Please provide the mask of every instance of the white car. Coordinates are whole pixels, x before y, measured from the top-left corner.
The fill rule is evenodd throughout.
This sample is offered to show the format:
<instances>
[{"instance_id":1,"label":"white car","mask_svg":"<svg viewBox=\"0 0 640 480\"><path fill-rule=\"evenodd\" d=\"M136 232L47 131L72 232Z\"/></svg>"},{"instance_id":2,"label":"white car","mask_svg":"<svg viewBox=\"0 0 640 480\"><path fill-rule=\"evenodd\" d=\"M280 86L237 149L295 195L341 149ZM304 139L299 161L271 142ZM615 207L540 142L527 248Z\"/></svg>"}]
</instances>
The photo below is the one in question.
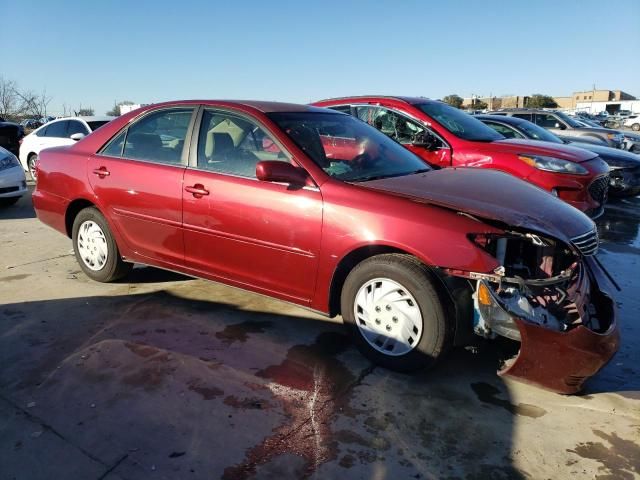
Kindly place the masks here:
<instances>
[{"instance_id":1,"label":"white car","mask_svg":"<svg viewBox=\"0 0 640 480\"><path fill-rule=\"evenodd\" d=\"M9 206L17 202L27 191L25 173L18 160L15 155L4 148L0 147L0 207Z\"/></svg>"},{"instance_id":2,"label":"white car","mask_svg":"<svg viewBox=\"0 0 640 480\"><path fill-rule=\"evenodd\" d=\"M625 119L623 123L624 126L629 127L633 130L636 131L640 131L640 115L632 114Z\"/></svg>"},{"instance_id":3,"label":"white car","mask_svg":"<svg viewBox=\"0 0 640 480\"><path fill-rule=\"evenodd\" d=\"M73 117L57 119L46 124L35 130L23 138L20 148L19 153L20 162L25 170L29 172L34 180L36 180L36 172L35 167L40 151L46 148L70 145L112 120L115 117L103 116L84 116L82 117Z\"/></svg>"}]
</instances>

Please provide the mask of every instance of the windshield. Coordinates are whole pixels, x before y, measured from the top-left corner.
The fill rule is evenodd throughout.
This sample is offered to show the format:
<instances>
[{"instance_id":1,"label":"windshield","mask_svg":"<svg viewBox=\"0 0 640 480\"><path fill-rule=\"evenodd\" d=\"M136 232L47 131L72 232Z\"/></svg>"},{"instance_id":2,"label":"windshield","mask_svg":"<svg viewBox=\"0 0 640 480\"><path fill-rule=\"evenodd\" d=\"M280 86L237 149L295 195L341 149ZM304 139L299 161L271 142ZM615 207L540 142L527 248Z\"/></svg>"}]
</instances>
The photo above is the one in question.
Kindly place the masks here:
<instances>
[{"instance_id":1,"label":"windshield","mask_svg":"<svg viewBox=\"0 0 640 480\"><path fill-rule=\"evenodd\" d=\"M87 123L92 132L96 130L109 122L107 121L89 121Z\"/></svg>"},{"instance_id":2,"label":"windshield","mask_svg":"<svg viewBox=\"0 0 640 480\"><path fill-rule=\"evenodd\" d=\"M545 129L531 122L524 121L518 123L518 128L524 132L528 138L543 141L557 143L564 143L561 139L552 133Z\"/></svg>"},{"instance_id":3,"label":"windshield","mask_svg":"<svg viewBox=\"0 0 640 480\"><path fill-rule=\"evenodd\" d=\"M335 113L300 112L290 113L277 113L267 114L287 135L305 153L330 176L344 181L357 182L420 173L431 169L421 159L376 129L350 115Z\"/></svg>"},{"instance_id":4,"label":"windshield","mask_svg":"<svg viewBox=\"0 0 640 480\"><path fill-rule=\"evenodd\" d=\"M431 102L422 104L414 105L440 124L447 130L454 135L465 140L489 142L506 138L494 130L477 119L455 108L443 103L437 102Z\"/></svg>"},{"instance_id":5,"label":"windshield","mask_svg":"<svg viewBox=\"0 0 640 480\"><path fill-rule=\"evenodd\" d=\"M555 112L556 115L572 127L575 128L581 128L581 126L578 122L562 112Z\"/></svg>"}]
</instances>

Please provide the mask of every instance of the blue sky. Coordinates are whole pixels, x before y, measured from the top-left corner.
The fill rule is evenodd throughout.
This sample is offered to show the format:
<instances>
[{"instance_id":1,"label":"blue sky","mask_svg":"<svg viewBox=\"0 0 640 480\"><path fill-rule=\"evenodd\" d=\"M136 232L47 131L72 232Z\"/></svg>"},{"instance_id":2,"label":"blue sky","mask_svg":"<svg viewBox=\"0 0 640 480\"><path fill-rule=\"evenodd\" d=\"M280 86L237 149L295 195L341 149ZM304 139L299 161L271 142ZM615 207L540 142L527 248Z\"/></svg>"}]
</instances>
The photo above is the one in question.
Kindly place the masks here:
<instances>
[{"instance_id":1,"label":"blue sky","mask_svg":"<svg viewBox=\"0 0 640 480\"><path fill-rule=\"evenodd\" d=\"M439 98L452 92L463 96L543 93L566 96L579 89L602 88L621 89L640 97L640 1L438 1L252 1L73 1L1 0L3 46L0 52L0 76L14 80L24 89L45 90L53 97L50 109L61 113L63 102L71 107L92 106L101 115L115 102L126 99L140 103L189 98L243 98L304 102L334 96L371 93L417 95Z\"/></svg>"}]
</instances>

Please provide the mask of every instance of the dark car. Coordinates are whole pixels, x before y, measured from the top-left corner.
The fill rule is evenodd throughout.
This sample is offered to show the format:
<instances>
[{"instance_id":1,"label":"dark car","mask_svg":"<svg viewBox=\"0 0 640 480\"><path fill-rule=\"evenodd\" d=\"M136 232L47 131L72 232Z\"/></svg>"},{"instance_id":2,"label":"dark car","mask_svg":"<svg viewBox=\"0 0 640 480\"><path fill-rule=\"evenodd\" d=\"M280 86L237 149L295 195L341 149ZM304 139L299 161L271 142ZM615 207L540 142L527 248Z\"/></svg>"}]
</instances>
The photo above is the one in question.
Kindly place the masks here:
<instances>
[{"instance_id":1,"label":"dark car","mask_svg":"<svg viewBox=\"0 0 640 480\"><path fill-rule=\"evenodd\" d=\"M549 131L526 120L515 117L490 115L481 115L477 118L507 138L536 140L558 144L568 143L575 147L583 148L597 154L603 160L608 164L611 170L609 178L609 194L613 196L634 196L640 194L640 156L623 150L587 143L580 143L581 137L573 137L572 142L560 138Z\"/></svg>"},{"instance_id":2,"label":"dark car","mask_svg":"<svg viewBox=\"0 0 640 480\"><path fill-rule=\"evenodd\" d=\"M507 116L512 116L527 120L558 135L576 137L588 137L601 140L607 146L615 148L624 148L623 142L624 140L623 136L620 132L606 128L586 127L574 119L562 112L550 110L521 108L517 109L509 109L493 112L489 112L490 115Z\"/></svg>"},{"instance_id":3,"label":"dark car","mask_svg":"<svg viewBox=\"0 0 640 480\"><path fill-rule=\"evenodd\" d=\"M2 147L9 151L18 157L19 151L20 143L24 135L24 130L21 125L11 122L6 121L4 118L0 117L0 147Z\"/></svg>"},{"instance_id":4,"label":"dark car","mask_svg":"<svg viewBox=\"0 0 640 480\"><path fill-rule=\"evenodd\" d=\"M171 102L149 106L119 117L73 145L42 150L38 167L38 183L32 199L39 219L72 239L77 261L86 275L98 281L113 281L126 275L136 261L247 289L310 308L330 316L341 314L358 347L372 360L391 369L407 371L432 365L453 345L468 345L474 338L504 336L519 343L519 352L499 372L564 393L574 393L616 353L619 339L614 302L608 277L594 255L599 244L594 223L583 213L537 187L502 172L473 168L430 169L421 159L379 131L356 118L331 110L288 103L213 101ZM168 130L174 139L167 143L162 138Z\"/></svg>"}]
</instances>

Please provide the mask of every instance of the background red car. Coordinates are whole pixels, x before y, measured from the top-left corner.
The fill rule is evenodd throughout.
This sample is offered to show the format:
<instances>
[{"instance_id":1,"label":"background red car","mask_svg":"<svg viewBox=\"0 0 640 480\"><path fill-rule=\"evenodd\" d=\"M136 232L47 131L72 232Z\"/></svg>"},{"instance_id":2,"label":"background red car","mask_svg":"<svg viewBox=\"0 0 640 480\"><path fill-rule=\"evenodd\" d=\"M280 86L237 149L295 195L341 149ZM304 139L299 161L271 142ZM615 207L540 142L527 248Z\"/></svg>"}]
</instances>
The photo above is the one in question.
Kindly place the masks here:
<instances>
[{"instance_id":1,"label":"background red car","mask_svg":"<svg viewBox=\"0 0 640 480\"><path fill-rule=\"evenodd\" d=\"M489 338L502 335L520 342L520 354L502 372L564 393L578 391L585 379L597 372L617 350L618 333L613 302L607 292L607 281L593 255L599 246L595 226L588 217L540 189L500 172L467 168L432 170L419 158L372 127L351 116L315 107L259 102L188 101L153 105L118 118L73 145L42 151L33 201L40 220L71 237L78 264L91 279L108 282L125 276L135 261L244 288L343 318L363 354L389 368L405 371L430 366L453 345L466 345L479 335Z\"/></svg>"},{"instance_id":2,"label":"background red car","mask_svg":"<svg viewBox=\"0 0 640 480\"><path fill-rule=\"evenodd\" d=\"M431 165L438 167L452 167L465 166L497 169L532 183L554 194L594 218L602 213L609 182L607 164L595 154L578 148L524 140L509 140L471 116L444 103L423 98L367 96L363 97L347 97L314 102L316 106L328 107L357 117L375 127L418 155Z\"/></svg>"}]
</instances>

